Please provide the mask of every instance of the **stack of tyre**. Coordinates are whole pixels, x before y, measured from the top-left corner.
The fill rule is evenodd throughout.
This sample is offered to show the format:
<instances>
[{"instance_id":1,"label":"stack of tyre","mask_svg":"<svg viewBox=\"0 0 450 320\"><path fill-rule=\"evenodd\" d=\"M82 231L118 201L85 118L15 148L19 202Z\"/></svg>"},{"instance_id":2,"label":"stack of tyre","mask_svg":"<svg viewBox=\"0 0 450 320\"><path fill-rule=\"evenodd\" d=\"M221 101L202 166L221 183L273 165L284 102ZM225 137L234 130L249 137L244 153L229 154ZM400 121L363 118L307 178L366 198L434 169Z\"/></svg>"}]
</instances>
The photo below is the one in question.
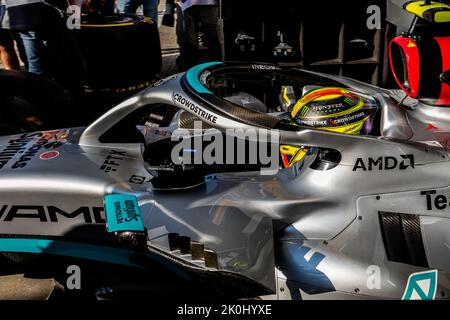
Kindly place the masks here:
<instances>
[{"instance_id":1,"label":"stack of tyre","mask_svg":"<svg viewBox=\"0 0 450 320\"><path fill-rule=\"evenodd\" d=\"M110 107L145 88L155 81L155 76L160 72L162 63L160 42L157 24L149 18L128 14L117 14L113 15L90 15L82 17L81 29L74 31L78 44L87 64L87 72L84 87L84 102L91 106L98 108Z\"/></svg>"},{"instance_id":2,"label":"stack of tyre","mask_svg":"<svg viewBox=\"0 0 450 320\"><path fill-rule=\"evenodd\" d=\"M150 19L134 15L116 14L108 15L82 16L81 29L73 31L87 65L87 73L83 84L84 90L81 96L72 96L57 84L47 79L25 72L0 70L0 135L76 126L86 126L112 107L153 83L161 68L161 50L157 24Z\"/></svg>"}]
</instances>

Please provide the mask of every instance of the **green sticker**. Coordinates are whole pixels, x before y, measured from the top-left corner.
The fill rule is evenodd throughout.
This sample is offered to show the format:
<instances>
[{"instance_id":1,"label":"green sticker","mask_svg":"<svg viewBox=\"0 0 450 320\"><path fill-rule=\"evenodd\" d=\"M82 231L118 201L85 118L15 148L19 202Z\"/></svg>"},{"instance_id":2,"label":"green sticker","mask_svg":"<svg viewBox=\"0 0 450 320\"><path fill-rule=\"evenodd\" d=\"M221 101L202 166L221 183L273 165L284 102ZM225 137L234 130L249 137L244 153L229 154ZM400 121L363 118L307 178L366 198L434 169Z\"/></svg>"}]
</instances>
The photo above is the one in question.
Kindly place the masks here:
<instances>
[{"instance_id":1,"label":"green sticker","mask_svg":"<svg viewBox=\"0 0 450 320\"><path fill-rule=\"evenodd\" d=\"M114 194L112 195L106 195L104 199L106 214L108 232L133 231L145 231L141 216L137 199L134 195Z\"/></svg>"},{"instance_id":2,"label":"green sticker","mask_svg":"<svg viewBox=\"0 0 450 320\"><path fill-rule=\"evenodd\" d=\"M429 270L431 271L420 272L414 273L409 276L406 288L402 300L434 300L435 298L437 287L437 280L438 274L437 270Z\"/></svg>"}]
</instances>

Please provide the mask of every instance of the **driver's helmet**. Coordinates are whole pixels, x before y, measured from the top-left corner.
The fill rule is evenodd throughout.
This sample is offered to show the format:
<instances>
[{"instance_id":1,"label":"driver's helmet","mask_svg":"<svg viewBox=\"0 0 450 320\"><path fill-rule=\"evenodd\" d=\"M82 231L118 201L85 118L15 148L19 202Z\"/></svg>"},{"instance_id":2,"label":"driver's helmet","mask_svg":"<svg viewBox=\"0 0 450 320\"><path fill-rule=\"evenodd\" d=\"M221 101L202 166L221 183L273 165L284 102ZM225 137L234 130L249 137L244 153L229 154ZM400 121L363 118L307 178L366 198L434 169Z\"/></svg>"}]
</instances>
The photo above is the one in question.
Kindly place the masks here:
<instances>
[{"instance_id":1,"label":"driver's helmet","mask_svg":"<svg viewBox=\"0 0 450 320\"><path fill-rule=\"evenodd\" d=\"M287 120L291 125L312 127L318 129L348 134L368 134L372 128L372 120L376 104L370 100L345 88L337 87L316 87L308 91L296 102L289 115ZM285 145L281 145L280 151L284 168L290 167L301 160L308 152L310 148Z\"/></svg>"}]
</instances>

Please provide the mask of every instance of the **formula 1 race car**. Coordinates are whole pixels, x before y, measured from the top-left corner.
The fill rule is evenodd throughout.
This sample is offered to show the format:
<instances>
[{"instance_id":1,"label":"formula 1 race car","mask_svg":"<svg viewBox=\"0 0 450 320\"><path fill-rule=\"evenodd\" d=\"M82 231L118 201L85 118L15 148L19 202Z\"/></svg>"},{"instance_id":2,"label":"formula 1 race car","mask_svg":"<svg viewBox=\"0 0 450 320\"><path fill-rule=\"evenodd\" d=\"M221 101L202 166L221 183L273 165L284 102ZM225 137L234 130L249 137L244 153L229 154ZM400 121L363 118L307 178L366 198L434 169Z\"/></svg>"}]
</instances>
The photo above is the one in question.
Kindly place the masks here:
<instances>
[{"instance_id":1,"label":"formula 1 race car","mask_svg":"<svg viewBox=\"0 0 450 320\"><path fill-rule=\"evenodd\" d=\"M19 134L0 138L0 268L1 274L0 297L26 299L79 296L102 299L141 297L256 298L283 299L446 299L450 294L450 218L450 161L448 152L450 110L442 106L431 106L403 96L400 91L383 89L345 78L266 64L217 62L197 66L184 73L162 80L112 109L88 127ZM293 110L302 115L301 122L293 124ZM349 128L369 128L356 134ZM320 126L325 123L334 126L329 130ZM334 102L323 104L326 95ZM253 154L269 155L252 159Z\"/></svg>"}]
</instances>

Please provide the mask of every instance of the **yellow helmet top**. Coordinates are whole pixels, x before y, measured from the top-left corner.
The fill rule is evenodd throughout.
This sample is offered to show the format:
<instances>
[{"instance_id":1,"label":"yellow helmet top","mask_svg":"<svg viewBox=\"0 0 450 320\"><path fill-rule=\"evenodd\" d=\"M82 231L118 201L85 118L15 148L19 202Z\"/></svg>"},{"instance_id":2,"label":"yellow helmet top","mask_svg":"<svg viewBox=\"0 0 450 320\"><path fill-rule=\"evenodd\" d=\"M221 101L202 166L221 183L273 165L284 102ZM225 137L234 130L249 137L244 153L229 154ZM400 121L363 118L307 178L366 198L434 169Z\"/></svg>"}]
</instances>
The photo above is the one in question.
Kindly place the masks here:
<instances>
[{"instance_id":1,"label":"yellow helmet top","mask_svg":"<svg viewBox=\"0 0 450 320\"><path fill-rule=\"evenodd\" d=\"M321 87L312 90L305 94L294 106L290 114L289 122L293 125L305 126L323 130L348 134L360 134L366 122L372 115L372 108L368 108L363 97L344 88L338 87ZM281 145L280 149L283 165L285 168L289 167L298 162L306 155L309 149L304 147Z\"/></svg>"}]
</instances>

